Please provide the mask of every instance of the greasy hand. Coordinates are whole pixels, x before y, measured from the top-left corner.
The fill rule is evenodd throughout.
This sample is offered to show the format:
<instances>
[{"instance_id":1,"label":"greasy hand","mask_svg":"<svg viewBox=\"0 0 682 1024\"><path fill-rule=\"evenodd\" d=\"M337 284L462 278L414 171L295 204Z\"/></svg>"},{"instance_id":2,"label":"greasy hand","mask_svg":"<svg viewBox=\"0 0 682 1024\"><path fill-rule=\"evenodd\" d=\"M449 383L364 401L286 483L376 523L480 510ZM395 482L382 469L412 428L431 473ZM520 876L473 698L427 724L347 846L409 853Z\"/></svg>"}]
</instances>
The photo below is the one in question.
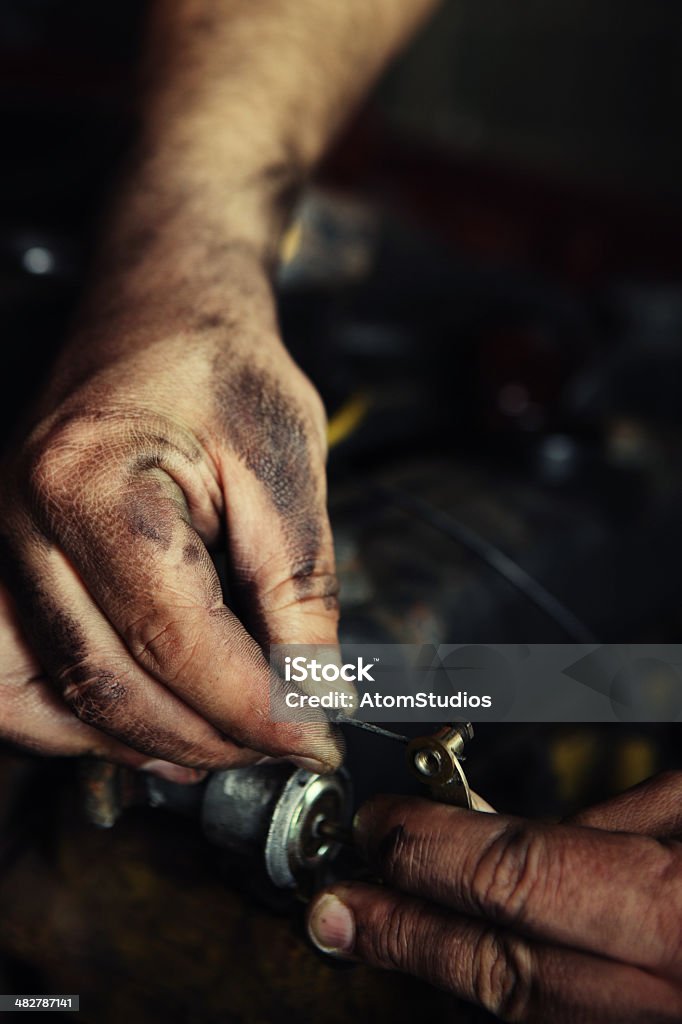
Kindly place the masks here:
<instances>
[{"instance_id":1,"label":"greasy hand","mask_svg":"<svg viewBox=\"0 0 682 1024\"><path fill-rule=\"evenodd\" d=\"M325 420L319 397L278 341L269 283L257 265L239 257L227 277L195 298L179 289L156 304L144 295L127 294L107 308L99 295L97 315L81 327L77 341L65 355L34 429L0 470L3 485L0 532L3 590L0 594L0 734L49 753L100 753L135 765L154 757L186 766L213 768L246 763L262 755L297 756L322 769L337 765L340 753L326 726L273 725L268 719L269 672L263 646L270 642L336 643L337 607L331 534L325 508ZM226 607L208 547L226 545L232 607Z\"/></svg>"},{"instance_id":2,"label":"greasy hand","mask_svg":"<svg viewBox=\"0 0 682 1024\"><path fill-rule=\"evenodd\" d=\"M377 966L409 972L480 1005L508 1021L578 1024L582 1022L675 1022L682 1019L682 846L675 838L682 833L682 773L663 775L561 825L545 825L508 817L466 811L414 799L381 796L363 807L356 825L359 845L387 886L342 885L318 897L310 911L309 928L319 946Z\"/></svg>"}]
</instances>

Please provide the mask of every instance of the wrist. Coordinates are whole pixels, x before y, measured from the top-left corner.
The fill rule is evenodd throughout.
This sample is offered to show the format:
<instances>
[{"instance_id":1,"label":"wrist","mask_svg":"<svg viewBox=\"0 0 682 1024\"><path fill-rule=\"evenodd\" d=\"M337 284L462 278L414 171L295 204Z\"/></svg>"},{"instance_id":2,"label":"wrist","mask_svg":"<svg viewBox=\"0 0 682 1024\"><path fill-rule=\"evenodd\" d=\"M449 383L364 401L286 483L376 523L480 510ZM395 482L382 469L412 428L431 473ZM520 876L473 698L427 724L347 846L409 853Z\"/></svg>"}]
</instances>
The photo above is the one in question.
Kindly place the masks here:
<instances>
[{"instance_id":1,"label":"wrist","mask_svg":"<svg viewBox=\"0 0 682 1024\"><path fill-rule=\"evenodd\" d=\"M50 391L52 395L68 395L76 383L91 379L109 367L135 364L141 377L145 376L145 365L175 367L180 373L184 365L205 363L222 351L257 357L259 353L281 348L271 276L257 248L237 237L214 238L209 228L206 234L176 244L154 239L138 258L108 269L103 265L86 295L70 337L54 369Z\"/></svg>"},{"instance_id":2,"label":"wrist","mask_svg":"<svg viewBox=\"0 0 682 1024\"><path fill-rule=\"evenodd\" d=\"M280 153L280 146L256 159L234 147L215 146L215 152L204 141L168 139L158 145L143 139L138 153L132 158L104 228L101 247L102 263L106 268L125 273L134 267L162 266L172 272L177 258L179 262L189 259L219 261L222 254L239 248L270 273L276 261L281 238L290 218L306 172L293 156ZM203 262L195 267L199 271L206 266Z\"/></svg>"},{"instance_id":3,"label":"wrist","mask_svg":"<svg viewBox=\"0 0 682 1024\"><path fill-rule=\"evenodd\" d=\"M105 222L92 282L83 304L78 333L86 326L92 343L100 334L110 335L143 324L185 330L203 316L248 317L257 326L277 332L271 283L282 238L295 202L301 177L296 168L286 163L232 168L227 178L208 169L200 172L190 166L174 164L168 154L135 161L134 169L128 173Z\"/></svg>"}]
</instances>

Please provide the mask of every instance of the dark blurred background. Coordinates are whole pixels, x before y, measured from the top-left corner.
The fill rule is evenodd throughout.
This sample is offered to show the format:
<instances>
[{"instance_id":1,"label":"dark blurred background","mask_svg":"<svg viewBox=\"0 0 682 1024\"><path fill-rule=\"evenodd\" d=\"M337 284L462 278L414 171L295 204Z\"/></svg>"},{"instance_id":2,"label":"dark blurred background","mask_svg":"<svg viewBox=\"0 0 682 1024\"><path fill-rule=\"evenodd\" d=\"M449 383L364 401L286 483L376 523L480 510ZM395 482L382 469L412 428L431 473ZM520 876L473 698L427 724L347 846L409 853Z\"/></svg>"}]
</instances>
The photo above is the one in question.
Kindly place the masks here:
<instances>
[{"instance_id":1,"label":"dark blurred background","mask_svg":"<svg viewBox=\"0 0 682 1024\"><path fill-rule=\"evenodd\" d=\"M342 639L408 643L675 642L682 640L681 573L682 437L682 148L680 144L682 21L670 0L453 1L447 4L384 79L335 148L301 202L294 229L287 238L279 283L284 338L323 393L331 417L330 491L342 591ZM87 277L98 217L134 130L135 65L145 4L7 0L0 6L0 107L3 129L0 199L1 432L3 445L48 370ZM480 727L466 766L475 787L503 811L557 817L681 762L678 725ZM73 856L74 821L35 813L36 833L23 816L25 784L39 808L70 784L69 768L5 755L3 821L24 822L10 857L26 887L45 871L57 886L64 848ZM114 1004L132 1020L203 1020L234 1019L200 986L203 1011L174 1001L172 979L152 966L116 920L104 931L93 977L110 957L122 985L142 999L144 976L129 982L136 955L156 996L137 1017L126 1000ZM50 928L34 951L20 916L10 917L0 940L14 971L41 973L55 934L65 943L84 923L77 901L91 898L85 889L66 903L48 887ZM408 790L398 754L381 740L349 737L349 763L360 796L377 789ZM140 818L123 837L123 857L153 856L155 823ZM80 855L110 858L101 841L78 831ZM218 884L204 864L201 895L185 915L209 913L199 901ZM153 905L158 896L148 878L146 928L158 931ZM347 1019L354 986L347 984L347 1001L318 1019ZM188 938L180 917L164 955ZM263 975L284 1000L275 965ZM500 550L522 573L499 572ZM192 988L192 966L186 962L176 975ZM280 1019L268 1003L252 1019ZM119 1019L100 1001L96 1020ZM183 858L159 868L172 880ZM414 1009L423 997L416 989L404 1005ZM132 874L117 883L130 892Z\"/></svg>"}]
</instances>

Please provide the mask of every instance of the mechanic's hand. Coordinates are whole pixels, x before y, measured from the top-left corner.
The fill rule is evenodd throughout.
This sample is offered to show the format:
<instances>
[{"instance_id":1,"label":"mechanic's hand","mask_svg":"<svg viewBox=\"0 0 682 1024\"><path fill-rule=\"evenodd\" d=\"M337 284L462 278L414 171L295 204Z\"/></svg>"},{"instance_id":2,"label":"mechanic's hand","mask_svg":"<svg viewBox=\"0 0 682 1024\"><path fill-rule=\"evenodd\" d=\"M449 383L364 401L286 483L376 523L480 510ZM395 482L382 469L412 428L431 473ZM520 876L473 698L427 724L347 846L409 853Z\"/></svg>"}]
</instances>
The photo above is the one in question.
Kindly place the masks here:
<instances>
[{"instance_id":1,"label":"mechanic's hand","mask_svg":"<svg viewBox=\"0 0 682 1024\"><path fill-rule=\"evenodd\" d=\"M3 740L41 754L53 756L91 756L116 762L137 769L151 772L173 782L192 783L201 780L203 772L149 757L136 751L98 729L87 725L76 717L43 673L23 637L8 593L0 586L0 707L2 714L0 721L0 735Z\"/></svg>"},{"instance_id":2,"label":"mechanic's hand","mask_svg":"<svg viewBox=\"0 0 682 1024\"><path fill-rule=\"evenodd\" d=\"M676 1022L682 1019L682 846L674 837L682 832L682 773L672 773L653 780L564 824L550 825L447 807L418 799L379 797L362 807L356 825L358 844L387 886L350 884L337 886L317 898L310 911L309 928L315 943L326 951L414 974L484 1007L508 1021L539 1022Z\"/></svg>"},{"instance_id":3,"label":"mechanic's hand","mask_svg":"<svg viewBox=\"0 0 682 1024\"><path fill-rule=\"evenodd\" d=\"M208 290L194 307L183 296L131 315L135 296L102 314L96 328L81 328L78 347L71 347L57 372L37 425L0 471L3 486L0 529L2 576L8 590L0 605L0 733L47 752L80 753L84 747L130 764L156 758L199 769L245 764L263 755L287 756L320 771L337 765L341 754L327 725L274 725L268 718L270 670L262 646L271 643L337 643L337 606L331 534L325 507L325 419L319 396L282 347L277 334L269 285L263 272L247 266L229 298L223 285ZM226 606L208 549L222 541L227 546L231 609ZM44 685L33 657L52 680L53 692ZM68 726L67 708L81 720Z\"/></svg>"}]
</instances>

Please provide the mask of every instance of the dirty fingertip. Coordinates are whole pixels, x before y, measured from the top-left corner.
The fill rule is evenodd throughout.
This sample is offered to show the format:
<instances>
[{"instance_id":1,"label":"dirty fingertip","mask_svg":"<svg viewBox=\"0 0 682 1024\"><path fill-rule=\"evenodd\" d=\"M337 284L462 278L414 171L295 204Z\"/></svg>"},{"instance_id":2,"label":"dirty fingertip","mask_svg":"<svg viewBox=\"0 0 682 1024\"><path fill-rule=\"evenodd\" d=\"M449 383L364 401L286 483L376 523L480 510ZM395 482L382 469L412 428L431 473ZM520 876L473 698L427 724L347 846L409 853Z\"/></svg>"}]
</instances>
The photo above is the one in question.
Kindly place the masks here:
<instances>
[{"instance_id":1,"label":"dirty fingertip","mask_svg":"<svg viewBox=\"0 0 682 1024\"><path fill-rule=\"evenodd\" d=\"M318 949L331 956L344 957L352 954L355 941L355 918L349 907L334 893L323 893L313 904L309 913L307 925L309 937Z\"/></svg>"}]
</instances>

